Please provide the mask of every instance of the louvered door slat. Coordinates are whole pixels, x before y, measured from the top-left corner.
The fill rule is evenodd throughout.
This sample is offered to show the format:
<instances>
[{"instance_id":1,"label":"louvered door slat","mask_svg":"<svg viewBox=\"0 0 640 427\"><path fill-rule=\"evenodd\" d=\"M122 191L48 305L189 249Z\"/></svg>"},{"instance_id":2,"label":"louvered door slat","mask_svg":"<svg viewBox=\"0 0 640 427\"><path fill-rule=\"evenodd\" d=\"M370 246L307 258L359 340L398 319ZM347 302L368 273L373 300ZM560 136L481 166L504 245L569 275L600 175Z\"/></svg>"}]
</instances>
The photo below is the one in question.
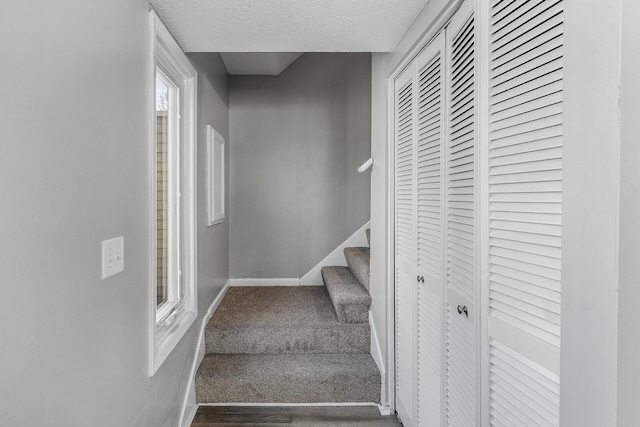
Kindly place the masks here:
<instances>
[{"instance_id":1,"label":"louvered door slat","mask_svg":"<svg viewBox=\"0 0 640 427\"><path fill-rule=\"evenodd\" d=\"M523 290L525 286L528 286L528 293L547 292L547 299L560 300L558 281L549 279L533 274L528 273L520 269L511 268L506 265L501 265L497 262L501 260L495 259L491 266L491 281L498 283L506 283L511 282Z\"/></svg>"},{"instance_id":2,"label":"louvered door slat","mask_svg":"<svg viewBox=\"0 0 640 427\"><path fill-rule=\"evenodd\" d=\"M492 239L493 247L534 254L535 255L542 255L553 258L560 260L561 256L561 250L557 247L538 245L520 240L511 240L496 238Z\"/></svg>"},{"instance_id":3,"label":"louvered door slat","mask_svg":"<svg viewBox=\"0 0 640 427\"><path fill-rule=\"evenodd\" d=\"M505 284L497 278L493 286L493 292L499 293L521 301L527 300L536 305L544 308L558 315L560 314L560 305L559 301L553 299L553 295L543 292L535 288L531 288L526 286L514 285L508 280L504 280Z\"/></svg>"},{"instance_id":4,"label":"louvered door slat","mask_svg":"<svg viewBox=\"0 0 640 427\"><path fill-rule=\"evenodd\" d=\"M492 4L493 8L492 9L494 20L495 25L505 25L509 22L504 22L505 18L512 14L519 9L522 10L523 6L529 6L524 10L528 10L535 6L541 2L541 0L532 0L527 2L523 2L518 0L514 0L507 2L497 1ZM529 3L527 5L522 3Z\"/></svg>"},{"instance_id":5,"label":"louvered door slat","mask_svg":"<svg viewBox=\"0 0 640 427\"><path fill-rule=\"evenodd\" d=\"M537 88L503 100L499 102L494 102L492 105L492 114L498 114L505 110L509 110L516 107L528 107L534 110L538 105L536 101L547 96L552 96L557 93L561 98L562 84L560 80ZM491 100L496 101L495 97Z\"/></svg>"},{"instance_id":6,"label":"louvered door slat","mask_svg":"<svg viewBox=\"0 0 640 427\"><path fill-rule=\"evenodd\" d=\"M492 52L494 59L501 57L502 55L531 42L532 29L538 35L546 34L546 36L535 41L543 43L553 38L555 29L562 24L562 18L558 9L552 13L545 12L539 16L538 22L531 21L528 25L516 28L509 37L505 37L494 41Z\"/></svg>"},{"instance_id":7,"label":"louvered door slat","mask_svg":"<svg viewBox=\"0 0 640 427\"><path fill-rule=\"evenodd\" d=\"M530 61L543 55L553 54L556 49L562 46L561 13L561 9L558 8L553 12L554 16L549 15L537 17L538 23L534 22L527 26L523 26L519 28L512 35L516 37L506 37L493 43L493 49L491 58L493 61L491 69L495 75L514 69L528 61Z\"/></svg>"},{"instance_id":8,"label":"louvered door slat","mask_svg":"<svg viewBox=\"0 0 640 427\"><path fill-rule=\"evenodd\" d=\"M415 385L414 376L415 350L415 340L413 330L415 326L415 296L414 261L415 257L414 184L415 96L411 70L407 70L395 81L395 157L396 161L395 168L396 173L395 184L395 236L396 326L396 387L398 411L408 424L412 426L414 407Z\"/></svg>"},{"instance_id":9,"label":"louvered door slat","mask_svg":"<svg viewBox=\"0 0 640 427\"><path fill-rule=\"evenodd\" d=\"M556 116L562 113L561 97L557 97L561 99L554 100L552 99L544 99L536 105L525 105L520 108L516 108L506 111L502 114L497 114L492 117L492 130L495 131L531 121L538 120L543 118ZM526 109L529 111L521 111Z\"/></svg>"},{"instance_id":10,"label":"louvered door slat","mask_svg":"<svg viewBox=\"0 0 640 427\"><path fill-rule=\"evenodd\" d=\"M561 39L554 39L549 42L551 46L543 45L539 46L534 49L511 60L504 58L506 62L504 66L497 67L492 71L492 76L496 84L499 84L516 78L522 74L521 66L525 64L532 69L539 69L550 63L557 60L562 56Z\"/></svg>"},{"instance_id":11,"label":"louvered door slat","mask_svg":"<svg viewBox=\"0 0 640 427\"><path fill-rule=\"evenodd\" d=\"M501 11L520 0L496 0L493 5L493 10L495 15L497 16Z\"/></svg>"},{"instance_id":12,"label":"louvered door slat","mask_svg":"<svg viewBox=\"0 0 640 427\"><path fill-rule=\"evenodd\" d=\"M467 113L470 108L473 108L474 104L474 97L473 86L471 86L466 93L461 95L456 102L451 104L450 111L451 117L455 118L462 114Z\"/></svg>"},{"instance_id":13,"label":"louvered door slat","mask_svg":"<svg viewBox=\"0 0 640 427\"><path fill-rule=\"evenodd\" d=\"M539 254L559 258L561 251L561 240L560 236L540 235L520 230L509 230L505 228L499 229L495 227L491 229L489 236L492 242L492 246L500 248L509 248L515 250L519 250L523 252L529 252L533 254ZM528 204L523 203L523 205L532 205Z\"/></svg>"},{"instance_id":14,"label":"louvered door slat","mask_svg":"<svg viewBox=\"0 0 640 427\"><path fill-rule=\"evenodd\" d=\"M548 76L554 72L558 72L563 68L563 63L562 59L557 59L535 68L530 68L518 75L508 80L503 81L491 87L491 95L496 94L511 90L516 88L520 89L532 89L524 85L528 84L532 86L533 82L540 82L540 85L549 83L554 80L549 80L553 76Z\"/></svg>"},{"instance_id":15,"label":"louvered door slat","mask_svg":"<svg viewBox=\"0 0 640 427\"><path fill-rule=\"evenodd\" d=\"M489 267L489 353L490 418L492 425L530 425L557 426L559 422L559 367L554 363L559 360L561 307L562 165L562 69L563 65L562 28L563 0L537 0L528 2L492 2L490 41L489 131L490 135L488 162L489 214L488 255ZM543 360L535 348L545 348L554 353Z\"/></svg>"},{"instance_id":16,"label":"louvered door slat","mask_svg":"<svg viewBox=\"0 0 640 427\"><path fill-rule=\"evenodd\" d=\"M509 38L514 39L519 38L523 28L525 33L535 34L535 29L550 18L556 14L555 9L562 4L562 0L528 0L504 15L504 19L494 21L491 31L492 40L498 40L504 38ZM547 13L552 10L552 13Z\"/></svg>"},{"instance_id":17,"label":"louvered door slat","mask_svg":"<svg viewBox=\"0 0 640 427\"><path fill-rule=\"evenodd\" d=\"M492 341L490 347L490 377L492 393L491 397L494 404L492 408L492 414L496 412L506 412L513 415L520 423L532 422L536 425L552 426L557 424L559 416L559 377L541 366L521 355L511 350L506 346L496 341Z\"/></svg>"},{"instance_id":18,"label":"louvered door slat","mask_svg":"<svg viewBox=\"0 0 640 427\"><path fill-rule=\"evenodd\" d=\"M460 110L474 100L475 96L474 90L473 81L471 81L463 88L459 89L456 95L456 98L450 100L450 111L454 113Z\"/></svg>"},{"instance_id":19,"label":"louvered door slat","mask_svg":"<svg viewBox=\"0 0 640 427\"><path fill-rule=\"evenodd\" d=\"M416 166L417 176L417 208L416 212L418 228L417 257L417 274L425 277L425 283L418 285L418 383L417 416L418 425L441 425L442 392L443 334L443 246L442 159L444 127L443 123L444 109L444 67L443 58L444 36L439 34L415 60L418 73L419 99L423 100L418 105L418 128L424 129L424 133L417 138L417 152L429 154L418 157Z\"/></svg>"}]
</instances>

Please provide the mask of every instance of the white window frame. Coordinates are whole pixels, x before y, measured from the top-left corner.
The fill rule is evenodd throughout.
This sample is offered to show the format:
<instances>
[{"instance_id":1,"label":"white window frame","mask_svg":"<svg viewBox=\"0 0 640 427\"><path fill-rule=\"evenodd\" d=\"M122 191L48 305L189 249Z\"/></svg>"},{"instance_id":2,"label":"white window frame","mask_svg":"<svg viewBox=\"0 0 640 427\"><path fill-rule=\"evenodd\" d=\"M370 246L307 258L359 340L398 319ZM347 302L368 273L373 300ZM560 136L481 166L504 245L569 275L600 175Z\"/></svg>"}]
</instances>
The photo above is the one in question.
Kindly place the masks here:
<instances>
[{"instance_id":1,"label":"white window frame","mask_svg":"<svg viewBox=\"0 0 640 427\"><path fill-rule=\"evenodd\" d=\"M181 91L177 83L158 67L156 67L155 82L159 79L167 85L169 94L168 99L167 125L168 131L168 157L167 161L168 169L168 192L169 216L171 220L168 226L167 252L167 279L170 285L167 290L167 298L156 310L156 323L163 321L177 311L177 307L181 302L181 291L179 285L181 269L181 256L180 245L174 243L181 240L180 219L180 210L174 201L179 197L181 179L177 179L180 174L180 164L181 154L179 150L181 139L179 133L180 125L178 117L179 113L179 98ZM157 128L153 133L154 143L157 135ZM154 157L158 155L154 146ZM154 237L154 242L157 242L157 233ZM153 176L157 176L156 171ZM158 181L154 180L154 184ZM154 257L154 261L158 258Z\"/></svg>"},{"instance_id":2,"label":"white window frame","mask_svg":"<svg viewBox=\"0 0 640 427\"><path fill-rule=\"evenodd\" d=\"M196 104L197 73L180 47L154 11L150 11L150 31L150 85L151 89L149 111L150 116L149 159L149 218L150 222L149 269L150 298L149 303L149 375L153 376L197 318L197 213ZM157 69L177 86L175 108L177 119L174 132L170 129L170 133L177 139L175 152L170 155L169 166L170 194L170 210L174 211L174 223L171 241L178 243L170 247L170 269L174 268L167 302L157 306L157 292L156 247L157 243L156 218L156 139L155 86Z\"/></svg>"}]
</instances>

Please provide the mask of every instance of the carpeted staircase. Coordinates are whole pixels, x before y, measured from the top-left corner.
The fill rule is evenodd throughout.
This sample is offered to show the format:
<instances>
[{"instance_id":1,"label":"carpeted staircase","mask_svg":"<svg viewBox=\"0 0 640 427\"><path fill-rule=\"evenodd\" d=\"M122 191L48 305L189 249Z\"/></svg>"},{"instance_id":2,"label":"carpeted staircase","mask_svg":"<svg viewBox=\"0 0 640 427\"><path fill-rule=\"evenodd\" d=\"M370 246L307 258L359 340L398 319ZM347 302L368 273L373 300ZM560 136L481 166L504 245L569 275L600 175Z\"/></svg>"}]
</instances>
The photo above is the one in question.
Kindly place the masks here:
<instances>
[{"instance_id":1,"label":"carpeted staircase","mask_svg":"<svg viewBox=\"0 0 640 427\"><path fill-rule=\"evenodd\" d=\"M206 355L196 374L196 395L198 403L287 403L380 402L380 373L370 353L370 329L367 316L372 301L369 292L369 248L345 248L348 267L324 267L321 272L326 286L272 287L231 287L205 329Z\"/></svg>"}]
</instances>

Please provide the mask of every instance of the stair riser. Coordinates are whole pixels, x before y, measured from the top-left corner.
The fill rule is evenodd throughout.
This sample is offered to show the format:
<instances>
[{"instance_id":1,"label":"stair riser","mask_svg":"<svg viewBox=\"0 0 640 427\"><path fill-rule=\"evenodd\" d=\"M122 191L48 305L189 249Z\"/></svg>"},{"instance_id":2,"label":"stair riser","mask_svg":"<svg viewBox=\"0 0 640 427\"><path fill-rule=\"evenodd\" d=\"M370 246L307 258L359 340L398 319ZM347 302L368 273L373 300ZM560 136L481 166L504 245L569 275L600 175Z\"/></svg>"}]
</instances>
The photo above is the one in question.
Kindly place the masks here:
<instances>
[{"instance_id":1,"label":"stair riser","mask_svg":"<svg viewBox=\"0 0 640 427\"><path fill-rule=\"evenodd\" d=\"M207 355L196 376L196 398L198 403L226 402L253 403L311 403L334 402L378 402L380 398L380 374L371 356L366 355Z\"/></svg>"},{"instance_id":2,"label":"stair riser","mask_svg":"<svg viewBox=\"0 0 640 427\"><path fill-rule=\"evenodd\" d=\"M379 390L380 378L361 378L357 379L336 377L323 381L296 381L284 374L279 381L272 381L265 383L258 380L240 383L232 378L218 378L205 384L196 379L197 403L317 403L340 402L380 402Z\"/></svg>"},{"instance_id":3,"label":"stair riser","mask_svg":"<svg viewBox=\"0 0 640 427\"><path fill-rule=\"evenodd\" d=\"M370 252L369 248L346 248L344 251L345 258L347 262L348 267L359 282L367 291L369 290L370 274Z\"/></svg>"},{"instance_id":4,"label":"stair riser","mask_svg":"<svg viewBox=\"0 0 640 427\"><path fill-rule=\"evenodd\" d=\"M332 266L322 268L322 276L336 313L338 318L341 323L355 324L368 323L368 314L371 303L371 298L367 292L347 267Z\"/></svg>"},{"instance_id":5,"label":"stair riser","mask_svg":"<svg viewBox=\"0 0 640 427\"><path fill-rule=\"evenodd\" d=\"M339 312L338 316L343 322L351 324L360 324L368 322L368 312L370 305L361 304L359 305L353 305L345 304L343 305L338 303L335 311Z\"/></svg>"},{"instance_id":6,"label":"stair riser","mask_svg":"<svg viewBox=\"0 0 640 427\"><path fill-rule=\"evenodd\" d=\"M231 354L324 354L346 353L353 354L370 352L370 331L368 323L319 328L307 327L283 328L212 328L206 332L206 353Z\"/></svg>"}]
</instances>

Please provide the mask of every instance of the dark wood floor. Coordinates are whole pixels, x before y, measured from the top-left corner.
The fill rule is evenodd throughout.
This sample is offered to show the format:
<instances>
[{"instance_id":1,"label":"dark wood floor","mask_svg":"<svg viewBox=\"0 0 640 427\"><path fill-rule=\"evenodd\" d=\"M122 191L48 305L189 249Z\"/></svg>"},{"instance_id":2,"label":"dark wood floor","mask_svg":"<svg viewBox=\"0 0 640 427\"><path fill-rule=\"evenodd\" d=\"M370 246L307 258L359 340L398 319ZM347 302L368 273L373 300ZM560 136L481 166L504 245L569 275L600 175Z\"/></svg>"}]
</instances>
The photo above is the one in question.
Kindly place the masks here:
<instances>
[{"instance_id":1,"label":"dark wood floor","mask_svg":"<svg viewBox=\"0 0 640 427\"><path fill-rule=\"evenodd\" d=\"M238 407L200 406L191 427L252 426L260 427L295 426L352 426L393 427L401 426L396 417L392 416L381 416L377 408L372 406L366 407L349 406L337 407Z\"/></svg>"}]
</instances>

